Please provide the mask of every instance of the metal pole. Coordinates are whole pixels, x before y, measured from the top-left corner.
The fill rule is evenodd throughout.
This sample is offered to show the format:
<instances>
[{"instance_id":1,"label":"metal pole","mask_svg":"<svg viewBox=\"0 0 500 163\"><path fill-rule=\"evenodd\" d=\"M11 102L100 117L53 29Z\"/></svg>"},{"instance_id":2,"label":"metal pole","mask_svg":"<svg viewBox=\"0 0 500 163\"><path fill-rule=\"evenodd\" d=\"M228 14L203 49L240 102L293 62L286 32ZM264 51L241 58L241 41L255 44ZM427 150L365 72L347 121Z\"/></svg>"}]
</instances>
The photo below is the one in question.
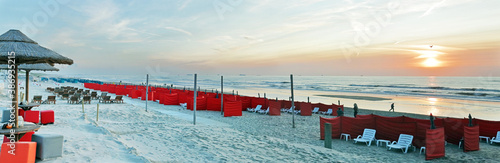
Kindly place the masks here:
<instances>
[{"instance_id":1,"label":"metal pole","mask_svg":"<svg viewBox=\"0 0 500 163\"><path fill-rule=\"evenodd\" d=\"M221 114L222 116L224 111L223 108L223 93L224 95L223 90L223 76L221 76Z\"/></svg>"},{"instance_id":2,"label":"metal pole","mask_svg":"<svg viewBox=\"0 0 500 163\"><path fill-rule=\"evenodd\" d=\"M26 91L25 89L26 98L25 98L27 103L29 103L29 92L28 94L29 86L29 74L30 70L26 70Z\"/></svg>"},{"instance_id":3,"label":"metal pole","mask_svg":"<svg viewBox=\"0 0 500 163\"><path fill-rule=\"evenodd\" d=\"M194 74L194 99L193 106L194 110L193 115L193 124L196 125L196 107L197 103L196 105L197 99L197 88L196 90L197 84L197 74Z\"/></svg>"},{"instance_id":4,"label":"metal pole","mask_svg":"<svg viewBox=\"0 0 500 163\"><path fill-rule=\"evenodd\" d=\"M293 84L293 74L290 75L291 85L291 95L292 111L292 124L294 129L295 127L295 121L294 117L295 113L294 114L295 109L294 104L294 99Z\"/></svg>"},{"instance_id":5,"label":"metal pole","mask_svg":"<svg viewBox=\"0 0 500 163\"><path fill-rule=\"evenodd\" d=\"M149 80L149 74L147 74L146 81L146 102L145 100L146 104L145 102L146 110L147 113L148 100L149 88L148 78Z\"/></svg>"}]
</instances>

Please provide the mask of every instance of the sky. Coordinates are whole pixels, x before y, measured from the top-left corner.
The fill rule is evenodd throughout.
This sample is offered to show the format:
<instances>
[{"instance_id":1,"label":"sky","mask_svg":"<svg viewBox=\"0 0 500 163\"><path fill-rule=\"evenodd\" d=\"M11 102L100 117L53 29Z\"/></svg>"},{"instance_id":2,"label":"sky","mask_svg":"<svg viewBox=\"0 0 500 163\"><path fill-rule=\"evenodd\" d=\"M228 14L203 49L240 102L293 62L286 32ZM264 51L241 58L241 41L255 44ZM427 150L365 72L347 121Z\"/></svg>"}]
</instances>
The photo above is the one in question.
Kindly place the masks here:
<instances>
[{"instance_id":1,"label":"sky","mask_svg":"<svg viewBox=\"0 0 500 163\"><path fill-rule=\"evenodd\" d=\"M429 76L500 76L500 13L498 0L401 0L397 1L371 0L271 0L157 0L129 1L95 0L84 1L54 0L38 1L24 0L14 1L0 0L0 34L12 29L18 29L40 44L74 60L72 66L56 65L62 70L57 74L98 74L102 75L121 74L211 74L286 75L291 74L304 75Z\"/></svg>"}]
</instances>

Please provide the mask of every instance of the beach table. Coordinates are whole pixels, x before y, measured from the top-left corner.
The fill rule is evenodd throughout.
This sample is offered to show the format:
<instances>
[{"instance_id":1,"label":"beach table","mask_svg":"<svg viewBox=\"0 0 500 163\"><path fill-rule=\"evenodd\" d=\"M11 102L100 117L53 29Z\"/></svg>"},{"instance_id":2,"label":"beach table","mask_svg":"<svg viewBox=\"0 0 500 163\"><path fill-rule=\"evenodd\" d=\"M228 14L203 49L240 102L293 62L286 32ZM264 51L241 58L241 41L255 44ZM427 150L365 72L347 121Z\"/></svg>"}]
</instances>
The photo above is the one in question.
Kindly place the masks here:
<instances>
[{"instance_id":1,"label":"beach table","mask_svg":"<svg viewBox=\"0 0 500 163\"><path fill-rule=\"evenodd\" d=\"M24 126L23 127L8 129L0 129L0 134L5 135L7 137L9 137L11 134L11 130L14 130L15 140L17 143L21 137L25 135L23 134L29 133L27 132L37 131L39 130L41 126L40 125L32 124L24 124Z\"/></svg>"},{"instance_id":2,"label":"beach table","mask_svg":"<svg viewBox=\"0 0 500 163\"><path fill-rule=\"evenodd\" d=\"M41 105L37 104L21 104L23 105L19 105L17 106L25 111L31 110L33 107L38 107Z\"/></svg>"}]
</instances>

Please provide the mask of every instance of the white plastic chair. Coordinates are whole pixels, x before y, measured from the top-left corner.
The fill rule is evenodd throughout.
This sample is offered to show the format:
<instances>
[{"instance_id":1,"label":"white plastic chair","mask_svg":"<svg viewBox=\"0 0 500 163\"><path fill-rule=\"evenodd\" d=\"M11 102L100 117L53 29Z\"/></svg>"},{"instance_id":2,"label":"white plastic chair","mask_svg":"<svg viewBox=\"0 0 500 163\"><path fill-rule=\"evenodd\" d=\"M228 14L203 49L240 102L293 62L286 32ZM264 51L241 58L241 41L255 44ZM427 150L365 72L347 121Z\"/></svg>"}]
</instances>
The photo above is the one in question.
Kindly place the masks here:
<instances>
[{"instance_id":1,"label":"white plastic chair","mask_svg":"<svg viewBox=\"0 0 500 163\"><path fill-rule=\"evenodd\" d=\"M407 153L408 149L408 148L412 146L413 137L412 135L404 134L400 134L398 141L394 141L389 145L387 146L389 151L390 150L393 148L397 149L401 149L404 153Z\"/></svg>"},{"instance_id":2,"label":"white plastic chair","mask_svg":"<svg viewBox=\"0 0 500 163\"><path fill-rule=\"evenodd\" d=\"M496 143L500 143L500 131L498 131L496 137L494 137L490 140L490 144Z\"/></svg>"},{"instance_id":3,"label":"white plastic chair","mask_svg":"<svg viewBox=\"0 0 500 163\"><path fill-rule=\"evenodd\" d=\"M375 139L376 130L372 129L365 128L367 129L364 129L363 135L358 135L358 137L354 139L353 138L354 142L355 143L360 142L364 142L368 145L366 146L370 146L372 141L376 140Z\"/></svg>"},{"instance_id":4,"label":"white plastic chair","mask_svg":"<svg viewBox=\"0 0 500 163\"><path fill-rule=\"evenodd\" d=\"M294 108L295 107L289 107L291 108L285 111L288 113L292 113Z\"/></svg>"},{"instance_id":5,"label":"white plastic chair","mask_svg":"<svg viewBox=\"0 0 500 163\"><path fill-rule=\"evenodd\" d=\"M327 115L331 115L333 113L333 109L328 109L327 112L322 112L322 114Z\"/></svg>"},{"instance_id":6,"label":"white plastic chair","mask_svg":"<svg viewBox=\"0 0 500 163\"><path fill-rule=\"evenodd\" d=\"M312 111L312 113L317 114L320 108L319 107L315 107Z\"/></svg>"},{"instance_id":7,"label":"white plastic chair","mask_svg":"<svg viewBox=\"0 0 500 163\"><path fill-rule=\"evenodd\" d=\"M259 109L263 106L261 105L257 105L256 108L247 108L247 111L251 112L255 112L255 110L261 110Z\"/></svg>"},{"instance_id":8,"label":"white plastic chair","mask_svg":"<svg viewBox=\"0 0 500 163\"><path fill-rule=\"evenodd\" d=\"M269 108L270 110L269 106L266 110L260 110L259 113L262 114L268 114L269 112Z\"/></svg>"},{"instance_id":9,"label":"white plastic chair","mask_svg":"<svg viewBox=\"0 0 500 163\"><path fill-rule=\"evenodd\" d=\"M261 111L262 106L261 105L257 105L255 109L252 111L255 113L259 112L260 111Z\"/></svg>"}]
</instances>

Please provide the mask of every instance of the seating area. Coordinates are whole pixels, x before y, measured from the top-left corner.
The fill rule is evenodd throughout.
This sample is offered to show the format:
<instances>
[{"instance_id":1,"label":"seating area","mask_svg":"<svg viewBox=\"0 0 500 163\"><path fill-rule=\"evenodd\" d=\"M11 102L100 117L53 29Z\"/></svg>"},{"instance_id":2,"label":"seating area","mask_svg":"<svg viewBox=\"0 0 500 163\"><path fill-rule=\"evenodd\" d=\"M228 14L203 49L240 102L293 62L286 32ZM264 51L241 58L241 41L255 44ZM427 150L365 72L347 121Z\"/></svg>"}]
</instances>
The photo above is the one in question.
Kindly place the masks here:
<instances>
[{"instance_id":1,"label":"seating area","mask_svg":"<svg viewBox=\"0 0 500 163\"><path fill-rule=\"evenodd\" d=\"M113 99L111 99L111 96L107 96L106 92L101 93L99 97L96 91L86 90L80 88L65 86L61 87L54 87L56 88L49 87L45 90L54 94L54 96L48 96L47 100L40 102L46 104L56 103L56 97L57 97L61 100L67 100L68 105L69 104L80 104L82 103L87 104L91 104L93 99L94 100L98 100L99 103L124 103L122 95L118 95ZM36 97L32 100L34 101L42 98L40 97L42 96L33 96Z\"/></svg>"}]
</instances>

